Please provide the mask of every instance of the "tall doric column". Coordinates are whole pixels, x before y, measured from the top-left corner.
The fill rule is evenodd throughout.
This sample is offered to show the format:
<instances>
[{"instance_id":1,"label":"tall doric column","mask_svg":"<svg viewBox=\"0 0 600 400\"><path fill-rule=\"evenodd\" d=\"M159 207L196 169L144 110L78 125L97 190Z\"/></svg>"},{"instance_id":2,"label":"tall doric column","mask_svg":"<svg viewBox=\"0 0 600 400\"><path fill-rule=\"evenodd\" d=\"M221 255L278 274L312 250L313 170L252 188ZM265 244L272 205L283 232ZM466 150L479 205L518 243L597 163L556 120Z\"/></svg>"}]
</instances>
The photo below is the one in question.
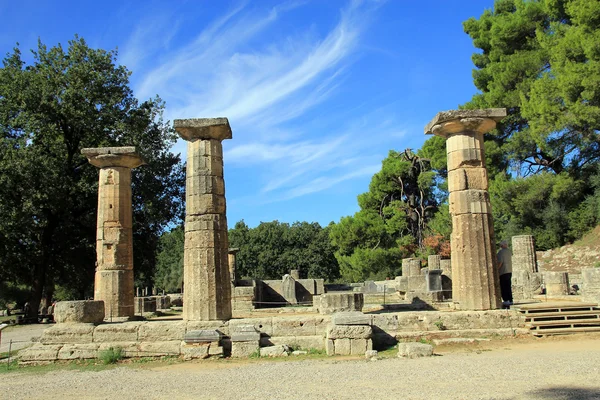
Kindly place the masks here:
<instances>
[{"instance_id":1,"label":"tall doric column","mask_svg":"<svg viewBox=\"0 0 600 400\"><path fill-rule=\"evenodd\" d=\"M486 310L500 307L498 272L496 266L496 256L493 223L488 191L488 180L485 162L483 134L494 128L497 122L506 116L506 109L487 109L485 110L457 110L438 113L425 129L425 134L433 134L446 138L448 171L449 204L452 221L451 252L453 297L460 309L471 310Z\"/></svg>"},{"instance_id":2,"label":"tall doric column","mask_svg":"<svg viewBox=\"0 0 600 400\"><path fill-rule=\"evenodd\" d=\"M133 317L134 313L134 288L133 263L131 169L144 164L143 160L137 153L135 147L108 147L106 148L90 148L82 149L82 153L86 156L91 164L100 168L98 194L97 233L97 264L95 276L94 300L103 300L105 305L105 318Z\"/></svg>"},{"instance_id":3,"label":"tall doric column","mask_svg":"<svg viewBox=\"0 0 600 400\"><path fill-rule=\"evenodd\" d=\"M184 276L183 319L188 320L227 320L231 318L231 284L228 260L228 236L226 216L225 188L223 174L222 140L232 138L232 132L227 118L207 118L205 119L182 119L174 121L174 127L180 136L187 142L186 211L184 257Z\"/></svg>"}]
</instances>

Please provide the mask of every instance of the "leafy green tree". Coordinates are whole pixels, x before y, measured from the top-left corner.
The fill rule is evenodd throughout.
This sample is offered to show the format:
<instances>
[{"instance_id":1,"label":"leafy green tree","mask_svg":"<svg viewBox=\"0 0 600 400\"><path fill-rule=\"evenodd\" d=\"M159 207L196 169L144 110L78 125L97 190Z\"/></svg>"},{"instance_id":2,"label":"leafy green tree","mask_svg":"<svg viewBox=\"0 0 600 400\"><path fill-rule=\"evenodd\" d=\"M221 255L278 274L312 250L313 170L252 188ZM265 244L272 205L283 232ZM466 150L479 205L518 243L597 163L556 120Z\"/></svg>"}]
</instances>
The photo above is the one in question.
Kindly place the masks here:
<instances>
[{"instance_id":1,"label":"leafy green tree","mask_svg":"<svg viewBox=\"0 0 600 400\"><path fill-rule=\"evenodd\" d=\"M360 210L352 216L342 218L339 223L331 227L330 237L337 250L335 254L340 266L342 277L347 280L355 281L367 279L380 279L399 274L401 266L401 258L425 251L424 239L427 234L428 223L438 210L440 200L444 197L443 189L444 181L437 172L431 169L431 161L414 154L410 149L403 152L390 151L388 157L382 161L382 169L373 176L369 187L369 191L358 196ZM435 166L445 171L442 160L446 160L440 151L440 141L432 140L427 154L435 155Z\"/></svg>"},{"instance_id":2,"label":"leafy green tree","mask_svg":"<svg viewBox=\"0 0 600 400\"><path fill-rule=\"evenodd\" d=\"M323 228L317 223L297 222L291 225L277 221L260 223L256 228L249 228L243 220L236 223L235 227L229 230L229 245L240 249L236 257L237 269L240 276L264 279L279 279L293 269L299 270L301 277L318 278L333 280L339 276L339 267L334 255L334 250L329 241L329 227Z\"/></svg>"},{"instance_id":3,"label":"leafy green tree","mask_svg":"<svg viewBox=\"0 0 600 400\"><path fill-rule=\"evenodd\" d=\"M183 169L178 156L168 152L176 137L162 117L164 104L158 97L140 103L127 85L130 73L124 66L116 66L116 52L89 48L83 39L75 37L66 50L60 45L50 48L39 42L30 65L25 64L17 47L5 58L0 73L0 213L0 274L5 280L29 285L31 289L30 301L32 313L36 313L43 296L49 300L57 284L79 293L80 298L90 292L94 274L98 172L80 153L81 148L90 147L136 145L149 164L134 170L132 176L135 271L138 277L149 278L154 267L155 249L160 235L168 223L177 221L182 212Z\"/></svg>"},{"instance_id":4,"label":"leafy green tree","mask_svg":"<svg viewBox=\"0 0 600 400\"><path fill-rule=\"evenodd\" d=\"M156 259L156 268L153 281L157 287L168 292L176 292L181 288L183 280L184 241L185 237L183 228L179 226L168 232L163 233L159 240Z\"/></svg>"}]
</instances>

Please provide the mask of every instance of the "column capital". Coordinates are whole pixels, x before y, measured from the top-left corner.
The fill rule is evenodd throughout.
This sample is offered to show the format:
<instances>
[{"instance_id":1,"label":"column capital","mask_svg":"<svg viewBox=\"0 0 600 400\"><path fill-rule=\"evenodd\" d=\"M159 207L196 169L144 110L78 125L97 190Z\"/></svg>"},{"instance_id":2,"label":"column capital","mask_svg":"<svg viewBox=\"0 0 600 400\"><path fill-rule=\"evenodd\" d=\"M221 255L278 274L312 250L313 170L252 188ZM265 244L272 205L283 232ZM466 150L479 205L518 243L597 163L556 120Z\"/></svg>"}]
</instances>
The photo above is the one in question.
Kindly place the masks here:
<instances>
[{"instance_id":1,"label":"column capital","mask_svg":"<svg viewBox=\"0 0 600 400\"><path fill-rule=\"evenodd\" d=\"M486 133L495 127L497 122L503 119L507 114L505 108L492 108L490 109L468 110L453 110L440 112L425 126L425 134L432 134L446 138L450 135L458 133L467 132Z\"/></svg>"},{"instance_id":2,"label":"column capital","mask_svg":"<svg viewBox=\"0 0 600 400\"><path fill-rule=\"evenodd\" d=\"M81 153L86 156L91 164L99 168L118 167L135 168L140 166L146 164L142 157L137 153L136 148L132 146L126 147L113 147L91 148L82 148Z\"/></svg>"},{"instance_id":3,"label":"column capital","mask_svg":"<svg viewBox=\"0 0 600 400\"><path fill-rule=\"evenodd\" d=\"M181 119L174 119L174 127L180 137L187 141L204 140L217 140L221 141L225 139L232 139L232 131L227 118L221 117L217 118L203 118Z\"/></svg>"}]
</instances>

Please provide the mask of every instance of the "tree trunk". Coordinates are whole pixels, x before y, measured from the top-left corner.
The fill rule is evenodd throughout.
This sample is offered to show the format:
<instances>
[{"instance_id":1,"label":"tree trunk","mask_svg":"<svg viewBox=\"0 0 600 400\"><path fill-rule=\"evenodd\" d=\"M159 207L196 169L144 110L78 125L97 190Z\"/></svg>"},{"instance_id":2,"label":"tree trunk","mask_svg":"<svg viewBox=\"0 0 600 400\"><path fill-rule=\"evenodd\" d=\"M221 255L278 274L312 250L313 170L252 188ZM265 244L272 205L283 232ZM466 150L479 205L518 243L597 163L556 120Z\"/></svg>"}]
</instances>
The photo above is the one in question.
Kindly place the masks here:
<instances>
[{"instance_id":1,"label":"tree trunk","mask_svg":"<svg viewBox=\"0 0 600 400\"><path fill-rule=\"evenodd\" d=\"M51 258L52 246L52 241L57 224L57 217L48 212L47 214L48 222L42 233L42 238L41 242L42 254L40 262L36 264L34 268L30 299L29 304L29 308L27 316L33 318L37 317L45 286L47 273Z\"/></svg>"}]
</instances>

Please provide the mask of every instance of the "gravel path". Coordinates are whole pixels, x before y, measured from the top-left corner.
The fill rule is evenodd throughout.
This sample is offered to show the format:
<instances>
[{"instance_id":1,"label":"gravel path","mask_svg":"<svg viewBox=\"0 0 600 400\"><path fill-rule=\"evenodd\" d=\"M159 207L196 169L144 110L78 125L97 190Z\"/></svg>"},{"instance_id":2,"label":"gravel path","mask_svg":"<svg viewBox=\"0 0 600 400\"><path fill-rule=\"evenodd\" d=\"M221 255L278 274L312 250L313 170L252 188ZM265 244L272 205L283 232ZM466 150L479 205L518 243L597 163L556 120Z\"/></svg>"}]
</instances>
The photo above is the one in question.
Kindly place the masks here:
<instances>
[{"instance_id":1,"label":"gravel path","mask_svg":"<svg viewBox=\"0 0 600 400\"><path fill-rule=\"evenodd\" d=\"M371 362L363 360L327 359L276 362L270 361L203 361L148 368L123 367L97 372L54 371L41 375L14 373L0 375L0 397L4 399L129 399L383 399L600 399L600 338L585 338L580 340L554 340L524 343L499 343L491 350L474 351L466 346L446 352L440 347L441 356L410 360L394 358Z\"/></svg>"},{"instance_id":2,"label":"gravel path","mask_svg":"<svg viewBox=\"0 0 600 400\"><path fill-rule=\"evenodd\" d=\"M42 324L32 324L30 325L11 326L2 330L0 341L0 353L4 352L8 352L10 341L13 341L11 348L13 350L17 350L32 345L32 340L36 340L42 336L43 331L54 325Z\"/></svg>"}]
</instances>

